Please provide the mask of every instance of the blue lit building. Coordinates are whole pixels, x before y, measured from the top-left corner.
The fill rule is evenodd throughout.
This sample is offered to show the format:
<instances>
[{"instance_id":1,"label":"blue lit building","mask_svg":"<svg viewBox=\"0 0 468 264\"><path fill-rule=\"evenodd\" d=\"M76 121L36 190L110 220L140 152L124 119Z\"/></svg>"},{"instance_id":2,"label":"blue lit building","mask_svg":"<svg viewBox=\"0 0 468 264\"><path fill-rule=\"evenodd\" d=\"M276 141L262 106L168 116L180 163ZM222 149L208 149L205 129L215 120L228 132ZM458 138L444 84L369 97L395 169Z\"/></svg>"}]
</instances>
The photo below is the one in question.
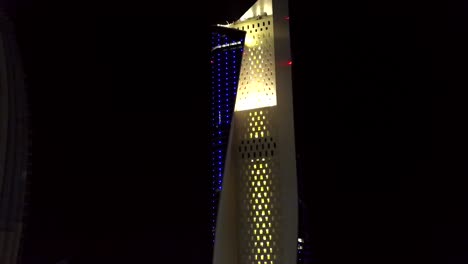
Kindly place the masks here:
<instances>
[{"instance_id":1,"label":"blue lit building","mask_svg":"<svg viewBox=\"0 0 468 264\"><path fill-rule=\"evenodd\" d=\"M211 163L212 185L212 224L213 242L215 233L216 219L219 200L219 196L222 186L222 181L224 173L224 162L225 162L230 129L237 91L245 35L244 31L222 27L214 26L211 29L211 100L210 117Z\"/></svg>"}]
</instances>

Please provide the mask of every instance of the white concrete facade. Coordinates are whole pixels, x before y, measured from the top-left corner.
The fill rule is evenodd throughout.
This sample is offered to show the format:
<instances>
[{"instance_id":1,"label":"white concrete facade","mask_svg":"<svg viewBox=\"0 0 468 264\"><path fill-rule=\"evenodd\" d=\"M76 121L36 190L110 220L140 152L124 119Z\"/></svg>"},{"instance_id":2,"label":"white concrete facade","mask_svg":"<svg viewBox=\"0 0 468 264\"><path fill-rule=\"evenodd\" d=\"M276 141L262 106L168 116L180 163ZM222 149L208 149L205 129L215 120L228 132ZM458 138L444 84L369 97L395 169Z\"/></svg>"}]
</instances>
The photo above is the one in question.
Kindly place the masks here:
<instances>
[{"instance_id":1,"label":"white concrete facade","mask_svg":"<svg viewBox=\"0 0 468 264\"><path fill-rule=\"evenodd\" d=\"M222 190L218 213L213 263L218 264L296 264L298 223L298 204L293 114L292 85L290 59L288 4L287 0L260 0L236 22L226 26L246 31L246 36L236 101L226 158Z\"/></svg>"}]
</instances>

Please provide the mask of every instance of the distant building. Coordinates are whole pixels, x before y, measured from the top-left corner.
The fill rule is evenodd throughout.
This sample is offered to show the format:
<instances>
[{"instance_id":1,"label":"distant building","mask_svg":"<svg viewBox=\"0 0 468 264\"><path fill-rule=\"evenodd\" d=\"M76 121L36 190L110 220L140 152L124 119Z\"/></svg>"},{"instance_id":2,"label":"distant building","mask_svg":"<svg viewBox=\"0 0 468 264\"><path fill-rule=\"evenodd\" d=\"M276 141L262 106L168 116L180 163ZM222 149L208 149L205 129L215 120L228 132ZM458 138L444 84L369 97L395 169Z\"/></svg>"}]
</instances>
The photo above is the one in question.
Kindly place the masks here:
<instances>
[{"instance_id":1,"label":"distant building","mask_svg":"<svg viewBox=\"0 0 468 264\"><path fill-rule=\"evenodd\" d=\"M224 173L224 167L232 119L236 97L243 50L244 46L245 32L239 30L216 26L211 27L211 57L210 61L211 67L211 102L210 111L211 115L210 138L210 148L212 184L212 227L213 243L216 229L216 217L218 209L219 199L219 195L222 188L222 180Z\"/></svg>"},{"instance_id":2,"label":"distant building","mask_svg":"<svg viewBox=\"0 0 468 264\"><path fill-rule=\"evenodd\" d=\"M0 264L17 264L22 236L26 189L26 179L31 167L30 160L30 132L28 122L29 118L23 72L11 22L0 12Z\"/></svg>"}]
</instances>

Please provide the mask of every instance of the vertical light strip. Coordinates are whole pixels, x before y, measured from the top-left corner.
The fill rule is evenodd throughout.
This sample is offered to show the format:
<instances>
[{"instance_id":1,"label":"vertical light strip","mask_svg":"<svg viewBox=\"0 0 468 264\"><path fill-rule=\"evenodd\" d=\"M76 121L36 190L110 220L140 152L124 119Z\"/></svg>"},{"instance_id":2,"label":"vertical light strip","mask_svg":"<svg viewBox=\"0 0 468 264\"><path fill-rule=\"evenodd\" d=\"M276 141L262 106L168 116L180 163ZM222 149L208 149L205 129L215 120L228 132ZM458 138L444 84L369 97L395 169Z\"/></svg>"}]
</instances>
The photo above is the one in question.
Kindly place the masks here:
<instances>
[{"instance_id":1,"label":"vertical light strip","mask_svg":"<svg viewBox=\"0 0 468 264\"><path fill-rule=\"evenodd\" d=\"M222 184L227 147L231 122L237 90L237 85L240 68L240 62L242 54L243 35L233 30L215 28L211 34L211 110L211 162L212 192L211 210L213 243L216 229L216 219L218 210L219 196L222 188ZM230 45L235 42L237 45Z\"/></svg>"},{"instance_id":2,"label":"vertical light strip","mask_svg":"<svg viewBox=\"0 0 468 264\"><path fill-rule=\"evenodd\" d=\"M242 112L245 119L242 129L244 130L243 139L239 148L240 155L243 161L242 192L243 201L242 202L241 233L244 238L241 242L241 246L244 259L242 263L263 264L276 264L278 255L277 242L279 239L277 235L277 228L278 206L276 196L275 161L276 159L274 151L276 144L274 139L270 132L271 124L269 119L271 107L248 112Z\"/></svg>"}]
</instances>

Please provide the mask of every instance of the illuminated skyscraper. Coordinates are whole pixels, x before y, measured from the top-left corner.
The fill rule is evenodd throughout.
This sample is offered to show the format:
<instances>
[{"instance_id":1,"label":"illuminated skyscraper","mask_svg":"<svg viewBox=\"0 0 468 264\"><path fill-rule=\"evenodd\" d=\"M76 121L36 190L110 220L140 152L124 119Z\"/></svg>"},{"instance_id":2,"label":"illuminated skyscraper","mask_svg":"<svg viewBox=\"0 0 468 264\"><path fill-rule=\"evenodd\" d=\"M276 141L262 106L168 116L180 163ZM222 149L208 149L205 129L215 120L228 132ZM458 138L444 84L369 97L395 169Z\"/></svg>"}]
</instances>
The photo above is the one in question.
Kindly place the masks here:
<instances>
[{"instance_id":1,"label":"illuminated skyscraper","mask_svg":"<svg viewBox=\"0 0 468 264\"><path fill-rule=\"evenodd\" d=\"M11 23L0 12L0 263L5 264L16 264L17 262L23 226L23 212L25 196L26 182L29 164L29 148L28 140L29 136L25 89L23 76L15 39Z\"/></svg>"},{"instance_id":2,"label":"illuminated skyscraper","mask_svg":"<svg viewBox=\"0 0 468 264\"><path fill-rule=\"evenodd\" d=\"M239 74L240 70L245 36L245 32L238 30L214 26L211 30L211 57L210 61L211 67L211 118L211 125L210 129L211 137L211 156L212 192L212 224L213 240L215 235L216 219L219 201L219 195L222 188L222 180L224 172L224 167L230 129L237 91Z\"/></svg>"},{"instance_id":3,"label":"illuminated skyscraper","mask_svg":"<svg viewBox=\"0 0 468 264\"><path fill-rule=\"evenodd\" d=\"M220 173L214 182L222 185L216 224L213 264L237 264L241 263L270 264L283 264L296 263L298 246L298 201L295 150L292 95L291 64L288 12L288 2L284 0L259 0L237 21L224 27L245 32L245 39L239 76L234 71L231 85L226 78L226 86L232 85L231 90L236 92L234 110L226 109L226 116L222 111L217 115L214 111L213 121L223 122L224 117L229 125L229 133L219 145L226 141L225 154L222 149L217 165ZM229 68L215 62L212 72L214 78L218 77L218 69ZM237 45L237 40L233 40L231 45ZM219 77L218 82L224 81Z\"/></svg>"}]
</instances>

